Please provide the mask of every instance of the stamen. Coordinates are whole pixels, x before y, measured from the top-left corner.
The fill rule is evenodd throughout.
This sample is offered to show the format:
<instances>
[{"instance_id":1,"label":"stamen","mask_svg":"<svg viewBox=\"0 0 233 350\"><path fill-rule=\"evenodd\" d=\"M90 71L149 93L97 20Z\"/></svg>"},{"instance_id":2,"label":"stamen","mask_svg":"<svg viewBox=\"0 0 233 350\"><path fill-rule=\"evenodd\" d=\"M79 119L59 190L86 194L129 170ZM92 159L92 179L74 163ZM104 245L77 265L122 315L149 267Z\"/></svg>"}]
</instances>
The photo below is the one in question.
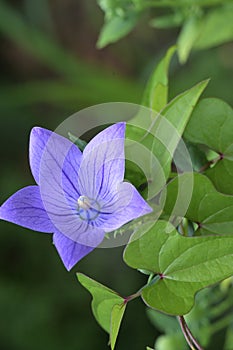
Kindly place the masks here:
<instances>
[{"instance_id":1,"label":"stamen","mask_svg":"<svg viewBox=\"0 0 233 350\"><path fill-rule=\"evenodd\" d=\"M78 212L80 219L84 220L89 222L96 219L98 216L100 212L100 206L96 200L88 198L87 196L83 195L79 197L77 201Z\"/></svg>"},{"instance_id":2,"label":"stamen","mask_svg":"<svg viewBox=\"0 0 233 350\"><path fill-rule=\"evenodd\" d=\"M91 208L91 204L89 198L83 195L79 197L77 203L78 203L78 207L83 209L86 210L90 209Z\"/></svg>"}]
</instances>

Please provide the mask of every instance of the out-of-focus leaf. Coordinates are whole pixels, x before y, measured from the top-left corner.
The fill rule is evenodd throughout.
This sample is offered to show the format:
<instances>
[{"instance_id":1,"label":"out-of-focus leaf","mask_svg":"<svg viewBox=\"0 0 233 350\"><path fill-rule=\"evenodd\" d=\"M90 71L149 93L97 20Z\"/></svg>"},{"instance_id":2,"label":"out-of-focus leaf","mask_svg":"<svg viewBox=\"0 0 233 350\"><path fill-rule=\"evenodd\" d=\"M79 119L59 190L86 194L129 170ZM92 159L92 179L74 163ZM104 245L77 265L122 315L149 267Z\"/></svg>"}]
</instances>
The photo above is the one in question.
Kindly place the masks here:
<instances>
[{"instance_id":1,"label":"out-of-focus leaf","mask_svg":"<svg viewBox=\"0 0 233 350\"><path fill-rule=\"evenodd\" d=\"M181 12L176 12L175 14L162 16L153 19L148 23L153 27L162 29L165 28L177 27L181 25L184 19L184 18Z\"/></svg>"},{"instance_id":2,"label":"out-of-focus leaf","mask_svg":"<svg viewBox=\"0 0 233 350\"><path fill-rule=\"evenodd\" d=\"M99 38L97 42L97 46L98 48L102 48L111 43L113 43L117 41L121 38L128 34L135 26L139 17L134 14L133 15L127 16L121 16L123 17L117 16L112 18L105 23L101 30Z\"/></svg>"},{"instance_id":3,"label":"out-of-focus leaf","mask_svg":"<svg viewBox=\"0 0 233 350\"><path fill-rule=\"evenodd\" d=\"M175 317L174 316L166 315L155 310L147 308L147 314L151 322L155 327L157 329L161 332L168 334L170 334L178 332L180 329L179 325Z\"/></svg>"},{"instance_id":4,"label":"out-of-focus leaf","mask_svg":"<svg viewBox=\"0 0 233 350\"><path fill-rule=\"evenodd\" d=\"M202 23L200 32L194 43L194 48L199 49L204 49L219 45L225 42L229 41L233 39L233 6L232 2L228 2L224 6L216 8L207 13Z\"/></svg>"},{"instance_id":5,"label":"out-of-focus leaf","mask_svg":"<svg viewBox=\"0 0 233 350\"><path fill-rule=\"evenodd\" d=\"M189 349L185 340L182 334L176 333L178 334L166 335L160 336L156 341L155 345L155 349L158 350L169 350L185 350Z\"/></svg>"},{"instance_id":6,"label":"out-of-focus leaf","mask_svg":"<svg viewBox=\"0 0 233 350\"><path fill-rule=\"evenodd\" d=\"M189 17L185 23L184 24L178 38L177 43L178 54L181 65L182 64L186 62L193 46L199 34L201 29L202 19L201 19L195 15L190 17Z\"/></svg>"},{"instance_id":7,"label":"out-of-focus leaf","mask_svg":"<svg viewBox=\"0 0 233 350\"><path fill-rule=\"evenodd\" d=\"M122 15L126 12L133 12L139 7L141 0L97 0L97 2L100 7L105 13L108 16L106 17L111 17L115 15L115 14Z\"/></svg>"}]
</instances>

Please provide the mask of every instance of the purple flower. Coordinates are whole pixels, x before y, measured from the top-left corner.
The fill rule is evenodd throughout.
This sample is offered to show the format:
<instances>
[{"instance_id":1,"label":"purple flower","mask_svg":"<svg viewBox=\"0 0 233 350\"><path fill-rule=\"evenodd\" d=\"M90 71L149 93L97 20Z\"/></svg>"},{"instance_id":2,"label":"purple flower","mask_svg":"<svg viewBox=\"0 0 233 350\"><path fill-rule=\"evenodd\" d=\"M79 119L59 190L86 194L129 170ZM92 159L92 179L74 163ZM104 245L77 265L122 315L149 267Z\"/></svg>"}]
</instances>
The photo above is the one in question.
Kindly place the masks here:
<instances>
[{"instance_id":1,"label":"purple flower","mask_svg":"<svg viewBox=\"0 0 233 350\"><path fill-rule=\"evenodd\" d=\"M51 131L37 127L31 129L29 155L31 170L37 185L25 187L10 197L0 208L0 218L36 231L53 233L53 241L65 267L69 270L81 259L101 243L106 232L110 232L120 227L124 224L132 220L153 211L132 185L127 182L123 182L125 166L124 145L125 123L121 122L107 128L91 140L85 148L83 153L69 140Z\"/></svg>"}]
</instances>

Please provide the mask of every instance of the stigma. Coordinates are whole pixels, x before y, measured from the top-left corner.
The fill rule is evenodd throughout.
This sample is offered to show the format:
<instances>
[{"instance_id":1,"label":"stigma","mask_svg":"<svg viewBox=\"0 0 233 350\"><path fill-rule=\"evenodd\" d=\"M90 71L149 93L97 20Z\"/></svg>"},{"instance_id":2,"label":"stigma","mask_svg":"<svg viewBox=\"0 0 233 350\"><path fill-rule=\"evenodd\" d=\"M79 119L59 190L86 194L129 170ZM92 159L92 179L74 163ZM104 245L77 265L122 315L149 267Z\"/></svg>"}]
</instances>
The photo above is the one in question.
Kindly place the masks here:
<instances>
[{"instance_id":1,"label":"stigma","mask_svg":"<svg viewBox=\"0 0 233 350\"><path fill-rule=\"evenodd\" d=\"M83 195L79 197L77 201L78 207L85 210L89 210L91 208L91 204L90 199L86 196Z\"/></svg>"},{"instance_id":2,"label":"stigma","mask_svg":"<svg viewBox=\"0 0 233 350\"><path fill-rule=\"evenodd\" d=\"M100 213L100 208L101 210L99 203L94 199L86 197L88 196L82 195L78 198L77 203L77 212L81 220L87 221L90 222L96 219Z\"/></svg>"}]
</instances>

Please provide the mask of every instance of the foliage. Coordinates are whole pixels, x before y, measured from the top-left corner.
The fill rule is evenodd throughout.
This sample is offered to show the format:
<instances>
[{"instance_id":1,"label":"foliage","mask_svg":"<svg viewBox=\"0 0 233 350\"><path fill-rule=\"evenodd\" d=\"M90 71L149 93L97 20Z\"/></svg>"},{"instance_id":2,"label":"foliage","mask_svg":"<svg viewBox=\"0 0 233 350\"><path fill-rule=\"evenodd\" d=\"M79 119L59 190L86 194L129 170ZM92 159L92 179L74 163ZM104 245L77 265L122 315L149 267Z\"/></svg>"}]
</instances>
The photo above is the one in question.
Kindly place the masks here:
<instances>
[{"instance_id":1,"label":"foliage","mask_svg":"<svg viewBox=\"0 0 233 350\"><path fill-rule=\"evenodd\" d=\"M179 59L181 63L185 63L192 49L198 50L216 46L233 39L233 26L232 22L233 6L230 0L210 0L198 1L194 0L190 1L181 0L175 1L153 0L128 0L127 2L119 0L97 0L101 8L105 13L105 22L100 34L97 46L101 48L120 39L131 31L142 16L153 8L166 10L166 14L160 14L159 11L156 17L150 20L150 26L157 28L164 29L172 27L181 27L177 42Z\"/></svg>"},{"instance_id":2,"label":"foliage","mask_svg":"<svg viewBox=\"0 0 233 350\"><path fill-rule=\"evenodd\" d=\"M233 123L233 112L231 107L223 101L215 98L211 98L207 99L203 99L198 105L188 125L184 136L190 141L195 144L204 145L207 147L206 153L211 150L215 152L218 158L210 159L210 166L205 173L210 178L217 189L220 192L233 195L232 179L233 173L233 141L232 137Z\"/></svg>"},{"instance_id":3,"label":"foliage","mask_svg":"<svg viewBox=\"0 0 233 350\"><path fill-rule=\"evenodd\" d=\"M159 161L168 182L166 188L159 194L159 198L165 196L166 200L161 216L162 220L155 221L150 215L146 223L141 223L133 235L124 252L124 260L128 266L150 275L148 282L136 293L125 299L128 302L136 297L141 296L145 304L151 308L172 315L184 315L190 312L194 304L194 295L200 290L228 278L233 274L232 263L233 239L232 241L233 205L232 189L233 175L229 170L225 175L226 165L218 170L219 165L225 161L232 162L232 110L229 105L218 99L203 99L198 102L199 96L208 83L204 82L176 97L161 110L161 118L155 113L154 121L142 119L142 114L138 114L130 121L134 125L145 125L150 132L147 136L142 129L129 125L127 136L140 142L150 149ZM193 171L183 171L184 154L177 147L180 141L172 134L166 134L168 145L172 145L170 155L165 146L158 142L156 132L165 133L161 127L161 122L164 118L173 125L178 135L184 135L190 149L192 146L191 162ZM161 80L166 82L167 76L167 61L170 57L172 50L160 63L156 69L148 85L145 102L148 106L157 105L156 98L166 100L166 88L157 95L153 93ZM156 343L156 348L161 349L172 348L172 346L186 348L177 331L177 324L164 316L168 327L164 331L168 334L159 338ZM206 346L209 342L214 326L210 321L212 328L204 327L199 337ZM180 161L176 170L172 170L172 163L175 159L176 153ZM191 195L186 208L183 207L186 198L191 186ZM220 156L215 160L207 160L213 155L213 151ZM163 317L155 316L155 323L161 324ZM202 164L206 159L206 164L199 169L196 164ZM188 316L189 321L193 325L192 317ZM214 171L215 176L213 181L211 175ZM206 290L201 295L207 296ZM205 175L198 172L205 171ZM180 205L176 205L179 198ZM208 289L208 295L212 292ZM135 173L134 177L140 176Z\"/></svg>"},{"instance_id":4,"label":"foliage","mask_svg":"<svg viewBox=\"0 0 233 350\"><path fill-rule=\"evenodd\" d=\"M196 302L194 307L186 317L187 322L192 328L195 334L197 334L203 346L207 349L222 347L221 342L220 344L217 336L227 325L232 323L230 320L232 309L232 295L231 278L225 282L229 285L223 289L221 285L205 289L198 293L196 297ZM156 340L155 349L161 350L165 350L168 342L170 346L169 349L187 349L184 338L179 329L179 327L175 317L163 314L151 309L147 309L148 316L153 325L164 334ZM232 344L229 344L228 336L223 348L225 350L232 349ZM221 299L221 303L217 302Z\"/></svg>"},{"instance_id":5,"label":"foliage","mask_svg":"<svg viewBox=\"0 0 233 350\"><path fill-rule=\"evenodd\" d=\"M82 274L77 274L78 280L92 295L92 311L98 323L109 334L111 349L115 349L118 334L127 304L139 296L147 307L147 315L157 331L162 333L156 340L154 348L160 350L174 349L186 350L187 346L175 316L185 315L187 323L206 350L219 349L232 350L233 326L231 313L233 308L232 295L233 201L233 120L232 107L218 98L203 98L209 81L204 74L201 82L196 85L187 83L190 76L196 76L189 68L185 91L170 99L168 74L172 59L177 51L180 63L185 63L192 51L202 50L225 43L233 38L232 15L232 2L227 0L176 0L97 0L105 15L105 21L96 46L101 48L120 39L142 23L145 17L152 27L161 29L180 28L175 48L171 47L156 66L149 80L140 104L152 109L152 118L145 120L140 112L127 123L127 140L135 141L146 147L157 160L164 177L161 181L156 167L150 183L145 182L151 173L151 164L145 162L143 172L132 164L126 163L126 179L135 184L145 198L149 187L153 194L148 203L154 208L154 214L124 226L114 234L124 234L125 230L132 229L134 233L124 252L124 261L130 267L139 271L138 277L132 278L130 273L125 275L113 258L113 253L95 255L79 267L101 279L105 267L110 276L109 280L123 291L126 284L134 292L138 282L143 283L139 290L126 297ZM11 242L7 229L2 236L1 248L4 276L0 293L2 297L1 313L5 317L0 331L2 347L30 349L33 343L36 350L48 346L52 336L56 339L51 349L60 349L81 342L91 345L91 340L86 338L88 320L84 318L86 309L83 305L81 289L77 294L74 284L57 267L56 260L51 264L49 249L38 238L38 249L45 258L43 263L38 264L36 254L32 253L35 241L27 237L22 242L16 232ZM38 120L24 113L23 106L36 106L42 102L73 111L82 105L105 102L110 100L140 102L141 88L137 82L122 75L117 75L64 49L55 36L47 33L31 23L25 15L1 0L0 7L2 18L0 25L1 34L22 48L51 72L49 78L4 85L0 89L1 110L18 110L14 123L7 123L13 147L4 158L7 165L11 154L14 154L14 163L23 156L18 156L18 138L22 130L30 128ZM17 174L14 167L2 171L3 187L10 191L21 181L26 184L23 161ZM28 266L28 261L32 263L28 288L22 286ZM86 143L70 133L69 137L82 150ZM37 329L44 335L40 341L35 341L34 334ZM81 318L81 333L77 335L76 318ZM188 147L189 172L185 161L187 154L181 152ZM95 347L102 347L100 337L95 336ZM38 283L38 274L47 287L47 291ZM145 328L141 321L142 317L136 310L137 317L145 334ZM13 323L18 341L10 334ZM127 335L127 347L132 347L131 340ZM39 120L47 125L49 119L45 117ZM9 282L9 275L15 280L14 285ZM138 329L134 324L132 334L136 334ZM25 337L25 330L35 330ZM225 94L221 85L219 93ZM48 330L48 324L56 325ZM168 132L167 125L171 127L172 132ZM114 261L111 266L106 261Z\"/></svg>"},{"instance_id":6,"label":"foliage","mask_svg":"<svg viewBox=\"0 0 233 350\"><path fill-rule=\"evenodd\" d=\"M121 321L125 310L126 304L124 299L111 290L97 282L81 274L77 274L78 279L81 284L93 295L92 307L93 313L95 317L100 324L110 335L110 340L111 348L114 349L118 332L119 330Z\"/></svg>"}]
</instances>

